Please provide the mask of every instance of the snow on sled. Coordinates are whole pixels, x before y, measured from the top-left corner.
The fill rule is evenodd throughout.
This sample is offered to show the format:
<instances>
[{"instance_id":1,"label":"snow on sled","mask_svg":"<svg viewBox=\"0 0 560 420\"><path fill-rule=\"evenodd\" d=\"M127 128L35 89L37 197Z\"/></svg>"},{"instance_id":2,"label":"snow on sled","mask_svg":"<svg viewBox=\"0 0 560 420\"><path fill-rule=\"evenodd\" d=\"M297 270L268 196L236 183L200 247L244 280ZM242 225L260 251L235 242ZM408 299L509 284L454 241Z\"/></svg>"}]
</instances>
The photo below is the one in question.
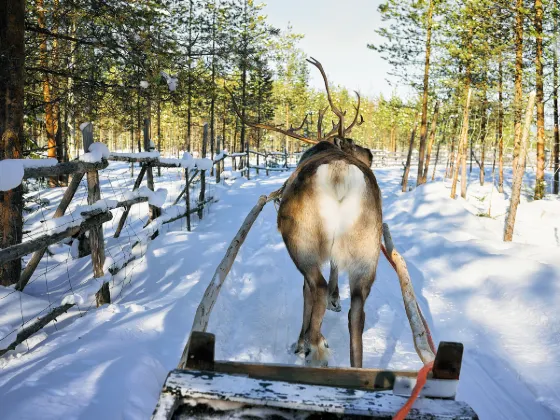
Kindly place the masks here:
<instances>
[{"instance_id":1,"label":"snow on sled","mask_svg":"<svg viewBox=\"0 0 560 420\"><path fill-rule=\"evenodd\" d=\"M425 366L419 371L392 371L379 369L310 367L218 361L214 359L215 336L206 332L210 315L222 286L240 248L252 225L267 202L280 199L282 188L268 196L261 196L245 220L215 272L197 309L190 336L177 370L169 372L152 417L153 420L225 418L306 419L332 418L415 419L479 419L469 404L454 400L461 369L463 347L461 343L441 342L436 351L426 322L418 306L404 259L395 249L387 225L383 225L384 243L381 248L398 275L406 311L412 330L415 348Z\"/></svg>"}]
</instances>

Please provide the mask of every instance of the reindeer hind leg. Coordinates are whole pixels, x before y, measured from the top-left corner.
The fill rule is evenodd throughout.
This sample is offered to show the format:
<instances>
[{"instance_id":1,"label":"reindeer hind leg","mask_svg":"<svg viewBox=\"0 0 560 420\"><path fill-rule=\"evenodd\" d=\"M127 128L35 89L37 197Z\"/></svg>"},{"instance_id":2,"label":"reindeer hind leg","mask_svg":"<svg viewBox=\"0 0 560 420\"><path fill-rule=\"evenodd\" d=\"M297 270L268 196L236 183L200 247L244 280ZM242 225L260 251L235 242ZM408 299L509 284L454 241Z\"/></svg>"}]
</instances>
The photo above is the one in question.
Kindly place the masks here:
<instances>
[{"instance_id":1,"label":"reindeer hind leg","mask_svg":"<svg viewBox=\"0 0 560 420\"><path fill-rule=\"evenodd\" d=\"M331 260L330 263L330 272L328 286L328 298L327 309L336 312L340 312L341 310L338 282L338 268L335 262Z\"/></svg>"}]
</instances>

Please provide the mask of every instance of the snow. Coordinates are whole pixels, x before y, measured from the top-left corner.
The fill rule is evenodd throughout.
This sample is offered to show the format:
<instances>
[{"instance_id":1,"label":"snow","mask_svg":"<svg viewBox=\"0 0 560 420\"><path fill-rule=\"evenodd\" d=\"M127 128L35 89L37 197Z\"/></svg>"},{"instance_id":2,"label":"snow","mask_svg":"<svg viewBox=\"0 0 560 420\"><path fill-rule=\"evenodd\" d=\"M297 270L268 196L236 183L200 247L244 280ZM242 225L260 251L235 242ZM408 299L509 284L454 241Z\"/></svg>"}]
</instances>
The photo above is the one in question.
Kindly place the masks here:
<instances>
[{"instance_id":1,"label":"snow","mask_svg":"<svg viewBox=\"0 0 560 420\"><path fill-rule=\"evenodd\" d=\"M199 170L204 171L212 169L213 163L214 163L212 159L204 158L200 158L195 160L196 166Z\"/></svg>"},{"instance_id":2,"label":"snow","mask_svg":"<svg viewBox=\"0 0 560 420\"><path fill-rule=\"evenodd\" d=\"M17 187L21 184L24 174L24 168L21 161L16 159L6 159L0 161L0 191L8 191Z\"/></svg>"},{"instance_id":3,"label":"snow","mask_svg":"<svg viewBox=\"0 0 560 420\"><path fill-rule=\"evenodd\" d=\"M64 297L61 303L61 305L72 304L77 304L82 305L84 304L84 300L82 296L78 294L69 294Z\"/></svg>"},{"instance_id":4,"label":"snow","mask_svg":"<svg viewBox=\"0 0 560 420\"><path fill-rule=\"evenodd\" d=\"M161 154L157 151L152 151L154 152L147 152L129 153L115 152L111 152L111 156L117 157L134 158L159 158Z\"/></svg>"},{"instance_id":5,"label":"snow","mask_svg":"<svg viewBox=\"0 0 560 420\"><path fill-rule=\"evenodd\" d=\"M33 168L53 166L58 164L58 160L51 158L47 159L6 159L0 160L0 191L7 191L15 188L20 185L23 179L25 168Z\"/></svg>"},{"instance_id":6,"label":"snow","mask_svg":"<svg viewBox=\"0 0 560 420\"><path fill-rule=\"evenodd\" d=\"M149 200L149 204L161 208L164 204L166 200L167 196L167 190L162 188L158 189L150 195Z\"/></svg>"},{"instance_id":7,"label":"snow","mask_svg":"<svg viewBox=\"0 0 560 420\"><path fill-rule=\"evenodd\" d=\"M164 79L165 79L168 85L169 91L173 92L176 90L178 83L178 78L175 76L170 75L164 71L159 72Z\"/></svg>"},{"instance_id":8,"label":"snow","mask_svg":"<svg viewBox=\"0 0 560 420\"><path fill-rule=\"evenodd\" d=\"M104 143L100 142L94 142L89 146L88 151L92 153L92 154L101 155L102 158L107 159L109 158L111 153L110 152L108 148Z\"/></svg>"},{"instance_id":9,"label":"snow","mask_svg":"<svg viewBox=\"0 0 560 420\"><path fill-rule=\"evenodd\" d=\"M166 158L158 158L161 163L169 164L173 164L179 167L184 167L182 168L188 169L192 168L194 165L194 161L191 156L190 159L186 159Z\"/></svg>"},{"instance_id":10,"label":"snow","mask_svg":"<svg viewBox=\"0 0 560 420\"><path fill-rule=\"evenodd\" d=\"M21 162L24 168L31 168L48 167L57 165L58 163L57 159L53 158L47 158L45 159L25 159L21 160Z\"/></svg>"},{"instance_id":11,"label":"snow","mask_svg":"<svg viewBox=\"0 0 560 420\"><path fill-rule=\"evenodd\" d=\"M141 230L147 219L147 203L133 207L128 218L136 229L117 246L112 234L118 218L104 225L110 266L130 255L138 257L114 276L92 279L90 257L75 260L61 265L63 254L48 257L61 266L48 274L43 264L23 294L0 286L0 340L8 333L21 328L23 314L25 322L34 320L51 301L56 307L68 294L85 301L46 328L40 342L0 358L0 403L3 419L35 419L39 411L43 419L113 418L150 418L167 373L176 367L189 334L195 310L215 269L245 217L260 196L281 187L289 173L275 173L267 178L264 173L247 181L211 186L220 191L220 199L190 233L184 229L184 219L162 226L162 221L184 212L184 206L164 207L162 216ZM467 200L449 198L450 182L440 180L407 193L400 193L400 169L375 169L383 197L383 217L390 227L395 245L406 261L419 303L436 341L460 341L466 346L457 398L470 404L482 419L560 419L560 282L560 198L549 195L541 203L529 200L535 173L527 173L513 243L502 243L503 223L512 187L507 182L504 195L491 188L490 172L487 185L479 188L475 170L470 181ZM213 310L208 331L216 334L216 358L267 363L303 364L290 350L301 329L302 279L291 260L276 227L276 209L269 203L259 216L240 251ZM385 259L381 256L376 280L365 306L364 368L416 370L421 367L412 339L396 275ZM332 351L330 366L349 366L347 315L350 299L347 275L340 276L341 313L327 312L321 329ZM95 309L94 295L104 280L113 284L112 305ZM184 185L177 181L178 168L169 178L157 181L174 199ZM123 249L123 245L142 239L158 227L160 235L146 245ZM55 209L63 189L47 194ZM135 179L123 177L123 190L130 189ZM16 337L14 332L0 342L3 349ZM126 174L130 167L126 163L112 162ZM511 172L506 170L506 180L511 180Z\"/></svg>"}]
</instances>

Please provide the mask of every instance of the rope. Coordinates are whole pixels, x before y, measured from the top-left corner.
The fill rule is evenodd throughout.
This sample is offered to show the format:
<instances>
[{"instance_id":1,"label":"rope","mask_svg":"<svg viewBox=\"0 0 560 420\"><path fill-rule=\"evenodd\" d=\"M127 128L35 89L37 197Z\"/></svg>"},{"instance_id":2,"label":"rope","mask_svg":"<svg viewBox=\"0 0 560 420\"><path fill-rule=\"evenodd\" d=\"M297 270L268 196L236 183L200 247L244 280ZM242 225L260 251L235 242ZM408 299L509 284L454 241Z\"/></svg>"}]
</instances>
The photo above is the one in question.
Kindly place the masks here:
<instances>
[{"instance_id":1,"label":"rope","mask_svg":"<svg viewBox=\"0 0 560 420\"><path fill-rule=\"evenodd\" d=\"M424 365L418 372L416 383L411 394L411 395L405 404L396 414L393 418L393 420L404 420L410 411L414 403L418 397L427 380L427 376L432 369L434 363L433 361ZM429 327L417 302L416 303L417 309L426 332L428 343L433 353L436 354L436 350ZM388 252L383 243L381 245L381 249L386 258L393 268L397 271L396 265L389 255Z\"/></svg>"},{"instance_id":2,"label":"rope","mask_svg":"<svg viewBox=\"0 0 560 420\"><path fill-rule=\"evenodd\" d=\"M414 387L411 395L405 404L397 413L393 418L393 420L404 420L410 411L413 405L420 393L427 380L427 375L431 370L433 366L433 362L429 362L429 363L425 365L419 370L416 383Z\"/></svg>"}]
</instances>

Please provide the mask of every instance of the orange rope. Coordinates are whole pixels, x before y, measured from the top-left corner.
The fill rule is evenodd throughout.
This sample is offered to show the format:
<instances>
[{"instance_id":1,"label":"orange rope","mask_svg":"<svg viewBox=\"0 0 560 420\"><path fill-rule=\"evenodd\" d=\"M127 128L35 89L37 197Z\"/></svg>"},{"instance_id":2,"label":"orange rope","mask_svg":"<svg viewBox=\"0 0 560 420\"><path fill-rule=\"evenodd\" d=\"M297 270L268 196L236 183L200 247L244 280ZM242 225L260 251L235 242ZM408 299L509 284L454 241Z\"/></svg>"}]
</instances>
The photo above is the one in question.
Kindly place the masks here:
<instances>
[{"instance_id":1,"label":"orange rope","mask_svg":"<svg viewBox=\"0 0 560 420\"><path fill-rule=\"evenodd\" d=\"M393 418L393 420L404 420L410 411L420 392L425 384L427 380L427 376L429 372L433 366L433 362L429 362L421 368L418 374L416 384L413 389L412 393L405 405L401 408Z\"/></svg>"},{"instance_id":2,"label":"orange rope","mask_svg":"<svg viewBox=\"0 0 560 420\"><path fill-rule=\"evenodd\" d=\"M418 397L427 380L427 376L433 366L434 362L432 361L424 365L418 372L416 383L411 394L411 395L405 404L396 414L393 418L393 420L404 420L410 411L414 403ZM436 354L436 350L433 341L428 325L417 302L416 305L427 335L427 339L430 347L433 353ZM396 265L388 253L383 243L381 247L383 253L393 268L397 271Z\"/></svg>"}]
</instances>

